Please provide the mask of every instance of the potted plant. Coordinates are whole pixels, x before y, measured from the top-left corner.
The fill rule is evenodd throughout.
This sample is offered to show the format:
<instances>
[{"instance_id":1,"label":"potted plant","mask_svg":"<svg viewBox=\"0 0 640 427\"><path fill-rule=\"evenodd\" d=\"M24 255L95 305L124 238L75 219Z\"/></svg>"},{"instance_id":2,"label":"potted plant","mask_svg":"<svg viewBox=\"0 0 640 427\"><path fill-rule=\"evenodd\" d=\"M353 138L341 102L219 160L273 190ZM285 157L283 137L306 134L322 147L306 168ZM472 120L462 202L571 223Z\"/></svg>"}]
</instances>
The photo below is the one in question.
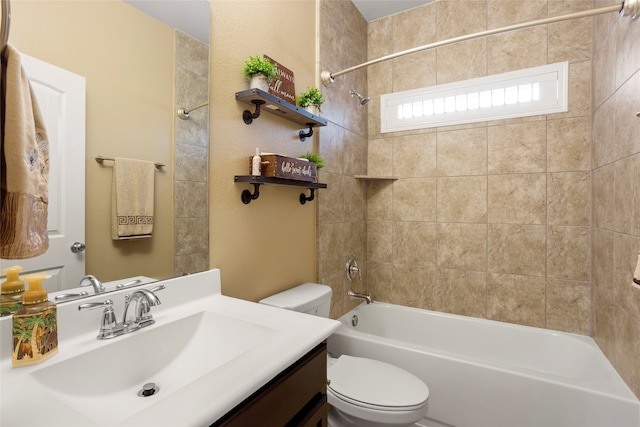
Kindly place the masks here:
<instances>
[{"instance_id":1,"label":"potted plant","mask_svg":"<svg viewBox=\"0 0 640 427\"><path fill-rule=\"evenodd\" d=\"M319 154L309 152L305 154L300 156L299 158L309 160L307 161L313 162L316 166L317 169L321 169L325 166L325 162Z\"/></svg>"},{"instance_id":2,"label":"potted plant","mask_svg":"<svg viewBox=\"0 0 640 427\"><path fill-rule=\"evenodd\" d=\"M325 101L322 94L318 88L314 87L308 87L307 90L303 91L298 98L298 105L313 114L318 115L321 113L320 107Z\"/></svg>"},{"instance_id":3,"label":"potted plant","mask_svg":"<svg viewBox=\"0 0 640 427\"><path fill-rule=\"evenodd\" d=\"M250 88L256 88L268 92L269 90L269 82L273 79L277 77L277 65L272 63L266 58L257 55L253 56L250 56L248 60L244 62L244 74L250 81Z\"/></svg>"}]
</instances>

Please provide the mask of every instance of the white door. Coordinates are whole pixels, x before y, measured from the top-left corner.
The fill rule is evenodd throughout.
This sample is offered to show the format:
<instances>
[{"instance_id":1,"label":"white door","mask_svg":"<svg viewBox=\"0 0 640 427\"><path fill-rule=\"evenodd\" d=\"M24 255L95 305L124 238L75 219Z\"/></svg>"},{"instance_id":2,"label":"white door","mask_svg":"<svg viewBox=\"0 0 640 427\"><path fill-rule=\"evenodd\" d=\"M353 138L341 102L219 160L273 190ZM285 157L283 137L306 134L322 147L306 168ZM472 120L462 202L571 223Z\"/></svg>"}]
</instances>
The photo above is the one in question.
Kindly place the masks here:
<instances>
[{"instance_id":1,"label":"white door","mask_svg":"<svg viewBox=\"0 0 640 427\"><path fill-rule=\"evenodd\" d=\"M17 264L23 266L25 272L44 272L53 276L42 284L51 292L77 286L85 271L85 251L73 252L71 247L77 242L84 245L85 229L85 78L42 61L22 54L22 65L30 80L44 118L50 145L49 201L48 218L49 250L44 254L33 258L21 260L0 260L2 268Z\"/></svg>"}]
</instances>

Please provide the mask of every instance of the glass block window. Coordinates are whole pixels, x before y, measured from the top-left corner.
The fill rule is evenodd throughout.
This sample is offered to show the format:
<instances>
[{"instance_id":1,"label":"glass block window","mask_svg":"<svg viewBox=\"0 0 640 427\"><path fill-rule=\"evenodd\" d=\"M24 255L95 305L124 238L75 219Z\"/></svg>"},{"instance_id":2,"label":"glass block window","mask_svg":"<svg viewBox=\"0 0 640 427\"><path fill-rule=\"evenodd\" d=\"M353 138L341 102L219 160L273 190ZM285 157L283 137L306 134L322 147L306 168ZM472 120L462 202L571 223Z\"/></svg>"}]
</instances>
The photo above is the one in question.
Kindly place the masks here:
<instances>
[{"instance_id":1,"label":"glass block window","mask_svg":"<svg viewBox=\"0 0 640 427\"><path fill-rule=\"evenodd\" d=\"M568 62L552 64L463 81L383 95L381 97L381 133L495 120L565 112L568 108Z\"/></svg>"}]
</instances>

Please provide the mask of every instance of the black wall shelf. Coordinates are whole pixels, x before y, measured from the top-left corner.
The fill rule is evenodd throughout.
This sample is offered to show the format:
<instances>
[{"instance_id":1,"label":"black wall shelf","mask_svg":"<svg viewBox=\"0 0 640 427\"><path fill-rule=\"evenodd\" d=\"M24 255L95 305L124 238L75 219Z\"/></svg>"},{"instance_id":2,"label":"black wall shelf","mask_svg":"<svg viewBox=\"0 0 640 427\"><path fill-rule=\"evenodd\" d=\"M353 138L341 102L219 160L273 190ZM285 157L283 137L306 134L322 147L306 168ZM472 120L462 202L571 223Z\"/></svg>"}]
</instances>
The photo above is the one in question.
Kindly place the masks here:
<instances>
[{"instance_id":1,"label":"black wall shelf","mask_svg":"<svg viewBox=\"0 0 640 427\"><path fill-rule=\"evenodd\" d=\"M326 189L328 184L322 183L318 183L281 178L247 175L243 175L234 177L235 183L248 183L254 185L254 192L252 193L248 190L242 190L241 199L244 204L248 204L259 197L259 189L260 185L268 184L269 185L278 185L299 187L309 189L311 192L310 196L306 196L304 193L300 194L299 201L303 205L308 201L314 200L315 192L316 189Z\"/></svg>"},{"instance_id":2,"label":"black wall shelf","mask_svg":"<svg viewBox=\"0 0 640 427\"><path fill-rule=\"evenodd\" d=\"M251 89L235 93L236 100L256 107L254 113L246 109L243 113L243 119L246 124L251 124L253 120L259 117L262 111L266 111L291 121L309 128L309 132L300 131L299 136L302 141L313 135L313 127L327 126L327 120L323 118L310 113L303 108L294 105L259 89Z\"/></svg>"}]
</instances>

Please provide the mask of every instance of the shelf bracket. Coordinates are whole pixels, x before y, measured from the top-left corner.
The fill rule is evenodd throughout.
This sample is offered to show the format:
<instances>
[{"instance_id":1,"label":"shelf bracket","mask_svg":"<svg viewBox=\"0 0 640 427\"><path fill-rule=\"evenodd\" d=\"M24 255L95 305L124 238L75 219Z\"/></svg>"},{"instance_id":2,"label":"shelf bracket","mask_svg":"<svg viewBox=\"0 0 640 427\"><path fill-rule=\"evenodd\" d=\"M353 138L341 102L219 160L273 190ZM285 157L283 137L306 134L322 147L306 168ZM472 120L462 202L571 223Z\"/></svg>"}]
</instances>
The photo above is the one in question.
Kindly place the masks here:
<instances>
[{"instance_id":1,"label":"shelf bracket","mask_svg":"<svg viewBox=\"0 0 640 427\"><path fill-rule=\"evenodd\" d=\"M261 105L265 104L265 101L259 100L252 100L251 103L255 104L256 108L254 113L252 113L248 110L244 110L243 115L243 119L245 123L245 124L250 125L253 121L253 120L258 118L260 115L260 111Z\"/></svg>"},{"instance_id":2,"label":"shelf bracket","mask_svg":"<svg viewBox=\"0 0 640 427\"><path fill-rule=\"evenodd\" d=\"M259 196L259 190L260 184L258 183L253 183L254 188L254 192L252 195L251 191L245 189L241 194L241 199L244 204L248 204L253 200L257 199Z\"/></svg>"},{"instance_id":3,"label":"shelf bracket","mask_svg":"<svg viewBox=\"0 0 640 427\"><path fill-rule=\"evenodd\" d=\"M314 200L315 190L314 188L311 188L309 189L311 193L308 197L303 193L300 194L300 199L299 197L300 204L304 205L307 201L312 201Z\"/></svg>"},{"instance_id":4,"label":"shelf bracket","mask_svg":"<svg viewBox=\"0 0 640 427\"><path fill-rule=\"evenodd\" d=\"M300 141L305 141L305 139L312 136L313 134L313 128L315 124L313 123L307 123L307 126L309 126L309 131L306 133L302 130L299 131L299 135Z\"/></svg>"}]
</instances>

